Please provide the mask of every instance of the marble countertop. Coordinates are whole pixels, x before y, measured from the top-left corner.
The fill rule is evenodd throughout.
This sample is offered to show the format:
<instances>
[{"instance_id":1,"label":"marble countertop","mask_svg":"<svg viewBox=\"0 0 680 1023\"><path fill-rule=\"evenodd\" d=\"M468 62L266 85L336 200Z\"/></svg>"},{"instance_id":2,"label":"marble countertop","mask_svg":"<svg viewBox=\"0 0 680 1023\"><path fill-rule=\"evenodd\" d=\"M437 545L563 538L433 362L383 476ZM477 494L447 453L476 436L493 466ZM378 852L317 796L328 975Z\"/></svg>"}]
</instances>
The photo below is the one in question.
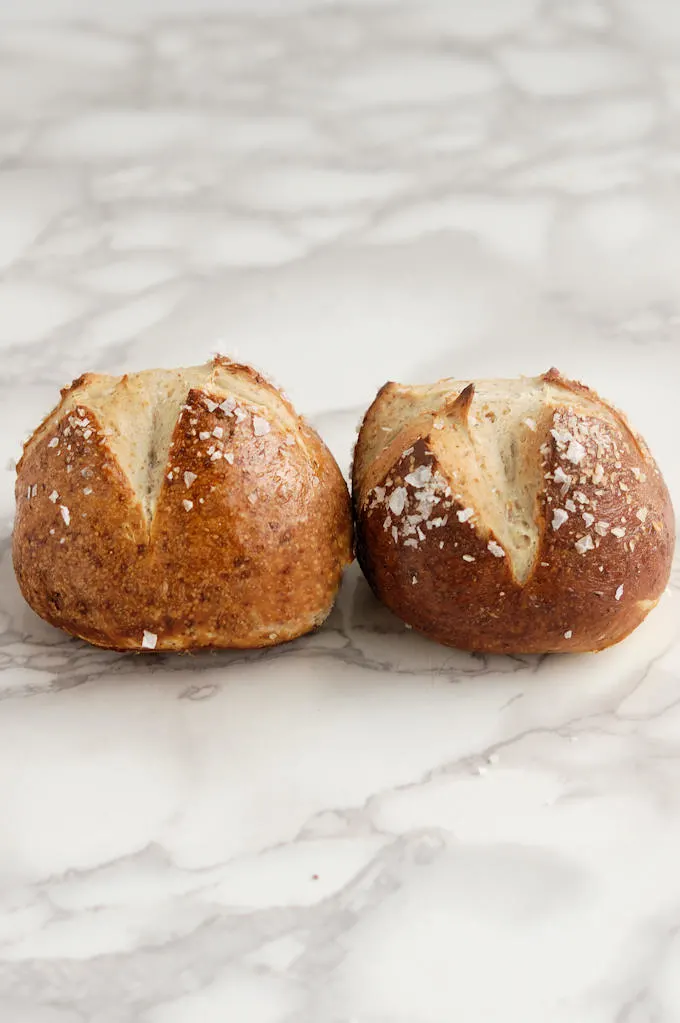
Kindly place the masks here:
<instances>
[{"instance_id":1,"label":"marble countertop","mask_svg":"<svg viewBox=\"0 0 680 1023\"><path fill-rule=\"evenodd\" d=\"M32 0L0 14L0 1021L14 1023L676 1023L680 1016L680 565L659 607L627 642L596 656L487 658L440 647L413 634L376 603L355 565L347 574L336 610L317 634L265 653L135 657L100 651L69 639L34 617L18 593L11 566L14 464L23 440L75 374L196 363L218 349L254 363L283 385L348 469L356 422L383 381L535 373L554 366L595 386L628 411L659 459L677 504L680 494L677 411L680 370L680 7L672 0L457 0L441 4L143 1L90 6L83 0Z\"/></svg>"}]
</instances>

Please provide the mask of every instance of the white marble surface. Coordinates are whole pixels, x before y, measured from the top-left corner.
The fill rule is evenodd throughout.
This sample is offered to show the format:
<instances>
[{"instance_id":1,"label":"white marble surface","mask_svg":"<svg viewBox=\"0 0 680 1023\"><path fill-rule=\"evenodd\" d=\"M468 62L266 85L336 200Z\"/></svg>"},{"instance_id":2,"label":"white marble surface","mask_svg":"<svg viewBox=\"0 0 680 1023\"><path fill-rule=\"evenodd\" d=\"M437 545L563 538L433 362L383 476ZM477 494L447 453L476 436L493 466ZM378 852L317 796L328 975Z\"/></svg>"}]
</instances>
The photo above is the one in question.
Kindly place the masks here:
<instances>
[{"instance_id":1,"label":"white marble surface","mask_svg":"<svg viewBox=\"0 0 680 1023\"><path fill-rule=\"evenodd\" d=\"M29 0L0 6L0 1018L7 1023L675 1023L680 1015L680 593L680 568L662 605L628 642L597 657L488 659L445 649L409 633L373 600L356 567L348 573L337 609L321 632L287 647L257 655L127 657L91 649L47 627L25 607L15 586L9 554L15 458L21 442L74 374L196 362L218 348L254 362L283 384L347 468L358 416L384 380L539 372L553 365L596 386L627 409L646 435L680 499L677 411L680 372L680 6L673 0L485 0L411 5L158 0L87 5L85 0Z\"/></svg>"}]
</instances>

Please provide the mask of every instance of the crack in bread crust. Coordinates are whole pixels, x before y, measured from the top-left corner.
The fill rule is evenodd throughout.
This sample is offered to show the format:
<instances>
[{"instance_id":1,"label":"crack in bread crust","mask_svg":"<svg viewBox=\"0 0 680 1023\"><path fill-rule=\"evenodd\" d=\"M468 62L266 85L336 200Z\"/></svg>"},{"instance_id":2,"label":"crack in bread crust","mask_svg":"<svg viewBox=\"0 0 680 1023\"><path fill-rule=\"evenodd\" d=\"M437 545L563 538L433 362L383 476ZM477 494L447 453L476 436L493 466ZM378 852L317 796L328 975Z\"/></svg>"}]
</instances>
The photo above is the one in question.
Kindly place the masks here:
<instances>
[{"instance_id":1,"label":"crack in bread crust","mask_svg":"<svg viewBox=\"0 0 680 1023\"><path fill-rule=\"evenodd\" d=\"M540 500L544 484L544 468L540 452L541 440L551 427L554 413L567 402L576 415L595 415L616 430L624 427L636 447L641 443L620 413L606 405L590 389L561 377L555 369L540 377L511 380L459 381L447 379L428 386L385 385L368 413L362 429L365 433L355 461L355 481L366 494L401 450L423 437L438 461L438 468L465 505L476 510L475 522L483 538L493 534L505 551L517 581L525 582L534 567L540 542Z\"/></svg>"},{"instance_id":2,"label":"crack in bread crust","mask_svg":"<svg viewBox=\"0 0 680 1023\"><path fill-rule=\"evenodd\" d=\"M169 461L171 440L182 408L191 390L195 390L207 401L217 405L232 397L251 412L258 411L268 421L291 434L306 454L310 454L299 426L298 417L286 398L263 377L249 367L220 356L206 365L172 370L149 370L117 377L100 374L85 374L62 392L62 402L42 423L27 444L27 450L54 428L58 417L77 414L79 408L85 416L92 415L106 425L107 442L139 503L150 528Z\"/></svg>"}]
</instances>

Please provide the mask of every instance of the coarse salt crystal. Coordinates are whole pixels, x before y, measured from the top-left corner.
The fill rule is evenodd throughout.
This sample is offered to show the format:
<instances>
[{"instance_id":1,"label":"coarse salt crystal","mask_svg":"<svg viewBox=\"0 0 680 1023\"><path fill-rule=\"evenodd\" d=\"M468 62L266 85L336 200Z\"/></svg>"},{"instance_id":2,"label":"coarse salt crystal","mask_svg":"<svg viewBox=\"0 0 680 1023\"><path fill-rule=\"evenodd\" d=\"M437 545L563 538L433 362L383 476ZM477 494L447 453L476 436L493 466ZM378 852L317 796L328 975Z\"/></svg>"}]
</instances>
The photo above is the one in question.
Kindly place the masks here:
<instances>
[{"instance_id":1,"label":"coarse salt crystal","mask_svg":"<svg viewBox=\"0 0 680 1023\"><path fill-rule=\"evenodd\" d=\"M537 427L536 426L536 422L531 418L527 418L522 421L531 431L535 432Z\"/></svg>"},{"instance_id":2,"label":"coarse salt crystal","mask_svg":"<svg viewBox=\"0 0 680 1023\"><path fill-rule=\"evenodd\" d=\"M648 515L648 511L646 507L638 509L635 513L640 522L644 524Z\"/></svg>"},{"instance_id":3,"label":"coarse salt crystal","mask_svg":"<svg viewBox=\"0 0 680 1023\"><path fill-rule=\"evenodd\" d=\"M184 484L187 489L190 488L193 483L197 478L197 474L190 471L185 471L183 475Z\"/></svg>"},{"instance_id":4,"label":"coarse salt crystal","mask_svg":"<svg viewBox=\"0 0 680 1023\"><path fill-rule=\"evenodd\" d=\"M205 397L204 402L206 407L210 413L214 412L218 407L218 403L211 400Z\"/></svg>"},{"instance_id":5,"label":"coarse salt crystal","mask_svg":"<svg viewBox=\"0 0 680 1023\"><path fill-rule=\"evenodd\" d=\"M49 441L48 446L48 447L52 448L56 447L59 443L59 438L56 436Z\"/></svg>"},{"instance_id":6,"label":"coarse salt crystal","mask_svg":"<svg viewBox=\"0 0 680 1023\"><path fill-rule=\"evenodd\" d=\"M475 557L466 554L462 556L462 560L466 561L467 562L473 562L475 561Z\"/></svg>"},{"instance_id":7,"label":"coarse salt crystal","mask_svg":"<svg viewBox=\"0 0 680 1023\"><path fill-rule=\"evenodd\" d=\"M487 545L488 549L495 557L500 558L505 557L505 552L501 545L496 542L492 540Z\"/></svg>"},{"instance_id":8,"label":"coarse salt crystal","mask_svg":"<svg viewBox=\"0 0 680 1023\"><path fill-rule=\"evenodd\" d=\"M584 512L582 516L587 529L593 525L594 520L594 516L588 512Z\"/></svg>"},{"instance_id":9,"label":"coarse salt crystal","mask_svg":"<svg viewBox=\"0 0 680 1023\"><path fill-rule=\"evenodd\" d=\"M49 499L52 503L56 503L57 500L59 496L58 491L54 490L49 494Z\"/></svg>"},{"instance_id":10,"label":"coarse salt crystal","mask_svg":"<svg viewBox=\"0 0 680 1023\"><path fill-rule=\"evenodd\" d=\"M209 431L200 431L198 436L200 440L205 440L209 439L211 435Z\"/></svg>"},{"instance_id":11,"label":"coarse salt crystal","mask_svg":"<svg viewBox=\"0 0 680 1023\"><path fill-rule=\"evenodd\" d=\"M567 639L571 639L573 635L573 631L571 630L567 630L564 634L564 638Z\"/></svg>"},{"instance_id":12,"label":"coarse salt crystal","mask_svg":"<svg viewBox=\"0 0 680 1023\"><path fill-rule=\"evenodd\" d=\"M466 522L470 517L474 515L474 509L470 507L457 511L457 516L458 520L462 523Z\"/></svg>"},{"instance_id":13,"label":"coarse salt crystal","mask_svg":"<svg viewBox=\"0 0 680 1023\"><path fill-rule=\"evenodd\" d=\"M570 512L574 514L577 510L576 504L570 499L565 500L565 508Z\"/></svg>"},{"instance_id":14,"label":"coarse salt crystal","mask_svg":"<svg viewBox=\"0 0 680 1023\"><path fill-rule=\"evenodd\" d=\"M625 527L615 527L611 529L613 535L620 539L624 537L626 533Z\"/></svg>"},{"instance_id":15,"label":"coarse salt crystal","mask_svg":"<svg viewBox=\"0 0 680 1023\"><path fill-rule=\"evenodd\" d=\"M83 488L83 492L85 495L89 495L93 493L93 488L89 486L87 486Z\"/></svg>"},{"instance_id":16,"label":"coarse salt crystal","mask_svg":"<svg viewBox=\"0 0 680 1023\"><path fill-rule=\"evenodd\" d=\"M83 431L83 436L87 441L92 434L92 430L88 429L87 429Z\"/></svg>"},{"instance_id":17,"label":"coarse salt crystal","mask_svg":"<svg viewBox=\"0 0 680 1023\"><path fill-rule=\"evenodd\" d=\"M388 503L390 509L394 515L400 515L403 511L407 497L407 492L405 487L397 487L391 494Z\"/></svg>"},{"instance_id":18,"label":"coarse salt crystal","mask_svg":"<svg viewBox=\"0 0 680 1023\"><path fill-rule=\"evenodd\" d=\"M237 406L234 411L235 418L240 422L247 418L247 414L244 410Z\"/></svg>"},{"instance_id":19,"label":"coarse salt crystal","mask_svg":"<svg viewBox=\"0 0 680 1023\"><path fill-rule=\"evenodd\" d=\"M410 485L417 488L425 486L431 479L432 473L431 466L427 465L421 465L415 469L405 477L405 482Z\"/></svg>"},{"instance_id":20,"label":"coarse salt crystal","mask_svg":"<svg viewBox=\"0 0 680 1023\"><path fill-rule=\"evenodd\" d=\"M617 589L615 592L615 600L618 601L620 600L622 596L624 591L624 587L622 583Z\"/></svg>"},{"instance_id":21,"label":"coarse salt crystal","mask_svg":"<svg viewBox=\"0 0 680 1023\"><path fill-rule=\"evenodd\" d=\"M193 501L192 501L188 499L183 499L182 503L184 508L186 511L190 511L193 507Z\"/></svg>"},{"instance_id":22,"label":"coarse salt crystal","mask_svg":"<svg viewBox=\"0 0 680 1023\"><path fill-rule=\"evenodd\" d=\"M552 521L552 530L557 531L568 519L568 513L564 510L559 508L554 510Z\"/></svg>"},{"instance_id":23,"label":"coarse salt crystal","mask_svg":"<svg viewBox=\"0 0 680 1023\"><path fill-rule=\"evenodd\" d=\"M219 450L214 450L210 457L212 461L216 461L221 459L223 456L222 452Z\"/></svg>"},{"instance_id":24,"label":"coarse salt crystal","mask_svg":"<svg viewBox=\"0 0 680 1023\"><path fill-rule=\"evenodd\" d=\"M606 536L610 528L610 523L605 521L598 521L595 525L595 531L598 535L602 536Z\"/></svg>"},{"instance_id":25,"label":"coarse salt crystal","mask_svg":"<svg viewBox=\"0 0 680 1023\"><path fill-rule=\"evenodd\" d=\"M569 432L553 428L550 431L558 446L566 446L573 438Z\"/></svg>"},{"instance_id":26,"label":"coarse salt crystal","mask_svg":"<svg viewBox=\"0 0 680 1023\"><path fill-rule=\"evenodd\" d=\"M413 585L417 584L417 577L418 576L414 575L411 580L412 584Z\"/></svg>"},{"instance_id":27,"label":"coarse salt crystal","mask_svg":"<svg viewBox=\"0 0 680 1023\"><path fill-rule=\"evenodd\" d=\"M265 419L254 414L253 419L253 428L255 436L261 436L270 432L270 423Z\"/></svg>"},{"instance_id":28,"label":"coarse salt crystal","mask_svg":"<svg viewBox=\"0 0 680 1023\"><path fill-rule=\"evenodd\" d=\"M223 429L222 427L218 425L214 429L213 428L212 435L217 438L222 438L223 434Z\"/></svg>"},{"instance_id":29,"label":"coarse salt crystal","mask_svg":"<svg viewBox=\"0 0 680 1023\"><path fill-rule=\"evenodd\" d=\"M576 541L574 546L579 554L585 554L589 550L594 549L594 545L593 540L590 534L587 534Z\"/></svg>"},{"instance_id":30,"label":"coarse salt crystal","mask_svg":"<svg viewBox=\"0 0 680 1023\"><path fill-rule=\"evenodd\" d=\"M155 649L157 642L157 635L144 629L142 640L142 648L149 649Z\"/></svg>"},{"instance_id":31,"label":"coarse salt crystal","mask_svg":"<svg viewBox=\"0 0 680 1023\"><path fill-rule=\"evenodd\" d=\"M602 466L598 463L596 465L592 475L592 480L595 485L600 483L604 477L604 471Z\"/></svg>"},{"instance_id":32,"label":"coarse salt crystal","mask_svg":"<svg viewBox=\"0 0 680 1023\"><path fill-rule=\"evenodd\" d=\"M221 402L219 406L226 414L231 415L233 411L236 406L236 399L232 397L228 397Z\"/></svg>"},{"instance_id":33,"label":"coarse salt crystal","mask_svg":"<svg viewBox=\"0 0 680 1023\"><path fill-rule=\"evenodd\" d=\"M251 492L248 496L248 499L251 504L255 504L257 501L257 495L255 492Z\"/></svg>"},{"instance_id":34,"label":"coarse salt crystal","mask_svg":"<svg viewBox=\"0 0 680 1023\"><path fill-rule=\"evenodd\" d=\"M554 474L554 478L555 482L560 483L567 485L567 486L571 484L572 478L571 476L565 473L561 466L558 466L555 470Z\"/></svg>"},{"instance_id":35,"label":"coarse salt crystal","mask_svg":"<svg viewBox=\"0 0 680 1023\"><path fill-rule=\"evenodd\" d=\"M565 454L565 458L572 463L577 465L581 463L586 454L586 449L580 442L574 439L571 439L567 450Z\"/></svg>"},{"instance_id":36,"label":"coarse salt crystal","mask_svg":"<svg viewBox=\"0 0 680 1023\"><path fill-rule=\"evenodd\" d=\"M70 523L70 512L68 506L60 505L60 512L64 522L68 526Z\"/></svg>"},{"instance_id":37,"label":"coarse salt crystal","mask_svg":"<svg viewBox=\"0 0 680 1023\"><path fill-rule=\"evenodd\" d=\"M223 457L229 464L233 464L234 462L234 454L231 452L225 452Z\"/></svg>"}]
</instances>

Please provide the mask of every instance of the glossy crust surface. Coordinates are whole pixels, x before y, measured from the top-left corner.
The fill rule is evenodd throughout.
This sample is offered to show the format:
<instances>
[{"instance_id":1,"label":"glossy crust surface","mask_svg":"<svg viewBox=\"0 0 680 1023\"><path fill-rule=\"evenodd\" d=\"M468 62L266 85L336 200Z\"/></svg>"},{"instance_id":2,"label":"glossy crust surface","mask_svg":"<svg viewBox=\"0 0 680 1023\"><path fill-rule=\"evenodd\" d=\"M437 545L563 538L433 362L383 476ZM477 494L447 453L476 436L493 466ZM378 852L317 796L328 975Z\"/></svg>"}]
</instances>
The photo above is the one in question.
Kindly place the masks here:
<instances>
[{"instance_id":1,"label":"glossy crust surface","mask_svg":"<svg viewBox=\"0 0 680 1023\"><path fill-rule=\"evenodd\" d=\"M624 416L589 389L552 371L539 378L514 381L441 381L430 387L411 388L389 383L380 392L364 418L354 455L353 492L358 559L375 594L406 623L441 643L469 650L498 653L585 652L603 649L625 638L656 604L668 581L674 546L674 516L667 488L643 440L631 429Z\"/></svg>"},{"instance_id":2,"label":"glossy crust surface","mask_svg":"<svg viewBox=\"0 0 680 1023\"><path fill-rule=\"evenodd\" d=\"M17 471L13 559L19 585L30 606L48 622L96 645L122 650L178 650L263 647L292 639L320 625L330 610L345 566L352 560L352 533L349 497L339 469L328 449L279 391L249 367L218 357L211 364L186 370L150 371L118 378L87 374L62 393L62 401L28 440Z\"/></svg>"}]
</instances>

